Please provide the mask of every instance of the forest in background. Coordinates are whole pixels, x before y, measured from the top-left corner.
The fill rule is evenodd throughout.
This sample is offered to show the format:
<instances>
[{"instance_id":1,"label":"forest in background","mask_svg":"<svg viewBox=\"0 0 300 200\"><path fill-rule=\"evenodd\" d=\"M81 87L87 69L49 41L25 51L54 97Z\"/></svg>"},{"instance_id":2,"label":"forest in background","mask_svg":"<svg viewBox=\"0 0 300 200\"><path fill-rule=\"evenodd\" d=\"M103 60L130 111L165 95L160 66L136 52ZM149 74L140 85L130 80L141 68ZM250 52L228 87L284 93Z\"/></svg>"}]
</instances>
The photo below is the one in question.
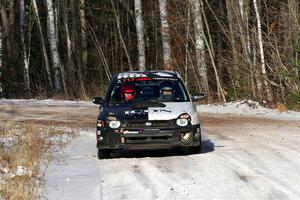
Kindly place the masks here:
<instances>
[{"instance_id":1,"label":"forest in background","mask_svg":"<svg viewBox=\"0 0 300 200\"><path fill-rule=\"evenodd\" d=\"M299 0L0 0L0 97L11 98L38 98L59 97L69 99L88 99L93 96L103 95L108 83L114 73L131 70L151 70L162 69L178 71L192 93L205 92L208 96L208 101L230 101L244 98L271 103L281 102L292 108L300 108L300 7Z\"/></svg>"}]
</instances>

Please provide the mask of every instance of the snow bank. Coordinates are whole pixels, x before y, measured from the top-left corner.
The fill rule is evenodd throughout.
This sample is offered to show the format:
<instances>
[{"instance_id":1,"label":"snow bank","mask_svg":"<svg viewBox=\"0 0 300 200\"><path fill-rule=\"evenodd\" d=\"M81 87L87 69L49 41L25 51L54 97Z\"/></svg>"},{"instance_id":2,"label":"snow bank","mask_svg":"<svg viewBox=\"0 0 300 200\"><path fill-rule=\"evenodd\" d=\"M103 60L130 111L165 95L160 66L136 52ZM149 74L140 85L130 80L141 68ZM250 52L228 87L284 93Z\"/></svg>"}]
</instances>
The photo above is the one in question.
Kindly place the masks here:
<instances>
[{"instance_id":1,"label":"snow bank","mask_svg":"<svg viewBox=\"0 0 300 200\"><path fill-rule=\"evenodd\" d=\"M34 106L63 106L82 107L80 106L89 107L97 107L97 105L93 104L92 101L80 101L62 100L46 99L42 100L32 99L6 99L2 98L1 100L0 98L0 104L3 105L15 105Z\"/></svg>"},{"instance_id":2,"label":"snow bank","mask_svg":"<svg viewBox=\"0 0 300 200\"><path fill-rule=\"evenodd\" d=\"M230 114L243 115L259 117L265 118L264 117L279 119L294 120L300 120L300 112L293 111L289 111L281 112L276 109L274 109L266 108L262 106L257 102L249 100L241 100L243 101L230 102L219 105L210 104L206 105L199 105L197 106L197 110L201 113L222 114Z\"/></svg>"}]
</instances>

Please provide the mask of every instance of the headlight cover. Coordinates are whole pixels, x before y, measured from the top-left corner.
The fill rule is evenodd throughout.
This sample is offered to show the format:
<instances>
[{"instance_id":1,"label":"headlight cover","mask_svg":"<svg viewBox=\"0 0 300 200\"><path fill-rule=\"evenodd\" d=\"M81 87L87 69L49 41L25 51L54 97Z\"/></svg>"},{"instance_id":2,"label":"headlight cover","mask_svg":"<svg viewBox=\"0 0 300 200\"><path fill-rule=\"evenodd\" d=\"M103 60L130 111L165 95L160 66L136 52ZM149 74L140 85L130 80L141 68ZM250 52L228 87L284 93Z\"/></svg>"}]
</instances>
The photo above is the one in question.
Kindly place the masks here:
<instances>
[{"instance_id":1,"label":"headlight cover","mask_svg":"<svg viewBox=\"0 0 300 200\"><path fill-rule=\"evenodd\" d=\"M183 127L188 125L191 118L189 117L191 116L186 113L182 114L181 114L176 121L176 124L179 126Z\"/></svg>"},{"instance_id":2,"label":"headlight cover","mask_svg":"<svg viewBox=\"0 0 300 200\"><path fill-rule=\"evenodd\" d=\"M177 119L176 122L177 125L183 127L188 125L188 120L186 119Z\"/></svg>"},{"instance_id":3,"label":"headlight cover","mask_svg":"<svg viewBox=\"0 0 300 200\"><path fill-rule=\"evenodd\" d=\"M115 129L119 128L121 124L122 123L118 120L117 119L115 116L108 116L106 119L108 124L110 128Z\"/></svg>"},{"instance_id":4,"label":"headlight cover","mask_svg":"<svg viewBox=\"0 0 300 200\"><path fill-rule=\"evenodd\" d=\"M121 123L121 122L117 120L113 120L109 122L109 127L113 129L116 129L120 127Z\"/></svg>"}]
</instances>

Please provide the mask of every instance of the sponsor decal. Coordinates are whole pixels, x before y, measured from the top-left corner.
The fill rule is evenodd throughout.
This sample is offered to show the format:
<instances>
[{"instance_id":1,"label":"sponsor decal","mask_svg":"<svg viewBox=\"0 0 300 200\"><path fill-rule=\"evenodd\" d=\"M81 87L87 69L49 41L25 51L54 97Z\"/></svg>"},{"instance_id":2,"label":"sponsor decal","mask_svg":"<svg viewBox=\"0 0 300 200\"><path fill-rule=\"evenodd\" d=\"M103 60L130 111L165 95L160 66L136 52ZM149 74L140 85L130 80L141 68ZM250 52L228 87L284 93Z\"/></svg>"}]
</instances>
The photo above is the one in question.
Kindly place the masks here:
<instances>
[{"instance_id":1,"label":"sponsor decal","mask_svg":"<svg viewBox=\"0 0 300 200\"><path fill-rule=\"evenodd\" d=\"M175 81L179 80L175 78L163 77L156 77L152 79L155 80L167 80Z\"/></svg>"},{"instance_id":2,"label":"sponsor decal","mask_svg":"<svg viewBox=\"0 0 300 200\"><path fill-rule=\"evenodd\" d=\"M171 110L161 109L154 109L153 112L155 113L159 113L164 112L171 113Z\"/></svg>"},{"instance_id":3,"label":"sponsor decal","mask_svg":"<svg viewBox=\"0 0 300 200\"><path fill-rule=\"evenodd\" d=\"M128 72L130 73L120 73L117 78L119 79L130 78L145 77L147 77L147 75L142 73L134 73L130 72L132 73Z\"/></svg>"},{"instance_id":4,"label":"sponsor decal","mask_svg":"<svg viewBox=\"0 0 300 200\"><path fill-rule=\"evenodd\" d=\"M125 115L141 115L149 113L148 112L148 110L131 110L129 111L125 111Z\"/></svg>"},{"instance_id":5,"label":"sponsor decal","mask_svg":"<svg viewBox=\"0 0 300 200\"><path fill-rule=\"evenodd\" d=\"M180 115L183 113L188 113L190 112L186 112L190 106L190 102L168 102L164 103L167 106L163 108L154 107L156 108L151 107L148 108L149 112L148 113L148 119L149 121L156 120L168 120L175 119Z\"/></svg>"}]
</instances>

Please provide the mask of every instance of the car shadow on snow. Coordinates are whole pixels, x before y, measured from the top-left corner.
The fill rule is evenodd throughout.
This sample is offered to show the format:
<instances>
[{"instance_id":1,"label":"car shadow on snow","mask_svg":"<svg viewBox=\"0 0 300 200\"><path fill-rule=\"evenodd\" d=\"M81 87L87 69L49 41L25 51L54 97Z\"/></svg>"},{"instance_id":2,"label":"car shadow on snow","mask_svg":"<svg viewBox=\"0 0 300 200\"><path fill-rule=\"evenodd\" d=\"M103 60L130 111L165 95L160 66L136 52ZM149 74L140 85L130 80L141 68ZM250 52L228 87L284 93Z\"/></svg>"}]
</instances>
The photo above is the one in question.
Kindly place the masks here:
<instances>
[{"instance_id":1,"label":"car shadow on snow","mask_svg":"<svg viewBox=\"0 0 300 200\"><path fill-rule=\"evenodd\" d=\"M202 149L201 153L203 154L205 153L209 153L214 151L215 147L214 143L209 139L205 139L207 140L203 140L202 143Z\"/></svg>"},{"instance_id":2,"label":"car shadow on snow","mask_svg":"<svg viewBox=\"0 0 300 200\"><path fill-rule=\"evenodd\" d=\"M163 157L180 156L193 155L197 155L195 154L189 154L184 150L180 148L172 148L170 149L162 149L142 150L128 150L116 151L112 153L111 152L111 157L114 158L134 158L153 157ZM200 154L204 154L209 153L214 151L214 143L209 139L207 139L202 141L202 149Z\"/></svg>"}]
</instances>

